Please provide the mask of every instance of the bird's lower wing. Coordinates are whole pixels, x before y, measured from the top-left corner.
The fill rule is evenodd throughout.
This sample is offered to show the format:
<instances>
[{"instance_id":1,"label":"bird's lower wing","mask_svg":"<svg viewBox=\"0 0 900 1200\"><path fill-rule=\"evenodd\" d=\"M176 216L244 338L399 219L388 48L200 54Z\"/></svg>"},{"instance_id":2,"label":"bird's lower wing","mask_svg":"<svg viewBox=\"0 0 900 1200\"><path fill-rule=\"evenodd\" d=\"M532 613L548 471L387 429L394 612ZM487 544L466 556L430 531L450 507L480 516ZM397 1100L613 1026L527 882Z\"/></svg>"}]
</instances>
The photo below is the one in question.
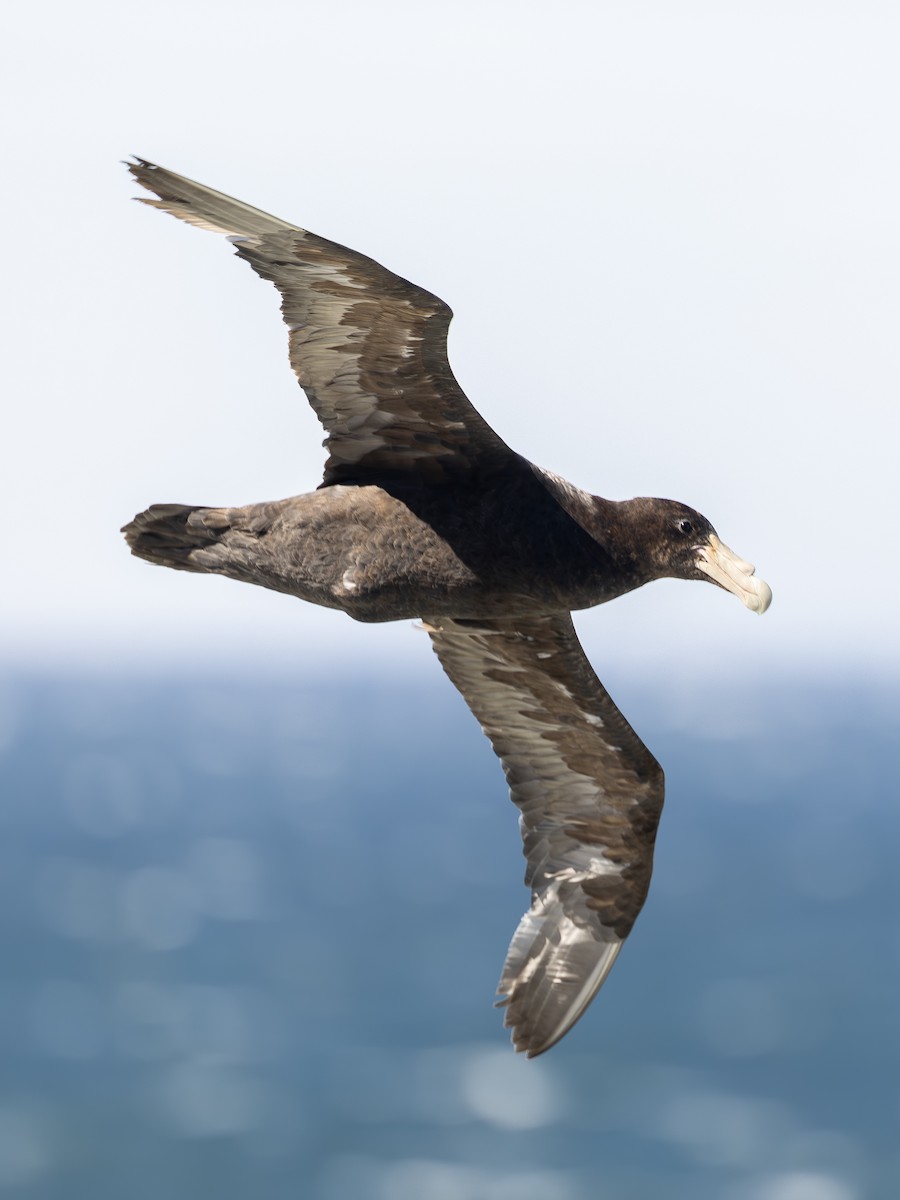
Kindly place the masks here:
<instances>
[{"instance_id":1,"label":"bird's lower wing","mask_svg":"<svg viewBox=\"0 0 900 1200\"><path fill-rule=\"evenodd\" d=\"M441 664L466 701L501 759L520 818L532 904L512 938L498 989L515 1047L533 1057L548 1049L572 1027L603 983L646 897L652 868L653 849L665 786L659 765L628 724L589 666L568 614L532 618L479 621L424 618Z\"/></svg>"}]
</instances>

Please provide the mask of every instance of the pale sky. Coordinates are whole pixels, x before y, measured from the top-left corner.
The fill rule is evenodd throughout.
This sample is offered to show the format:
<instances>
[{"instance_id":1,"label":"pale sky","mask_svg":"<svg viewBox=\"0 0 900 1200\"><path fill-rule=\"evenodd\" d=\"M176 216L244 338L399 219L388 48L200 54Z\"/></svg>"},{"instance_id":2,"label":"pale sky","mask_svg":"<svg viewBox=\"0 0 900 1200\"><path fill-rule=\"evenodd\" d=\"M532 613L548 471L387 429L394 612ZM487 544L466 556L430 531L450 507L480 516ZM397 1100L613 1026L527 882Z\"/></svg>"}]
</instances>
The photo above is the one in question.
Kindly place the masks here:
<instances>
[{"instance_id":1,"label":"pale sky","mask_svg":"<svg viewBox=\"0 0 900 1200\"><path fill-rule=\"evenodd\" d=\"M900 279L900 11L894 3L507 3L347 2L86 3L18 6L4 29L4 307L2 491L8 546L0 596L0 662L22 667L205 667L421 669L429 650L407 624L375 628L240 584L152 568L130 557L117 529L153 501L234 505L312 490L320 479L322 433L289 369L275 292L232 256L227 243L129 201L136 189L119 161L134 152L366 253L442 296L454 309L451 364L472 402L515 449L597 494L674 496L698 508L774 588L773 608L760 620L723 592L697 584L662 582L578 619L597 672L654 669L774 678L787 671L896 673L898 415Z\"/></svg>"}]
</instances>

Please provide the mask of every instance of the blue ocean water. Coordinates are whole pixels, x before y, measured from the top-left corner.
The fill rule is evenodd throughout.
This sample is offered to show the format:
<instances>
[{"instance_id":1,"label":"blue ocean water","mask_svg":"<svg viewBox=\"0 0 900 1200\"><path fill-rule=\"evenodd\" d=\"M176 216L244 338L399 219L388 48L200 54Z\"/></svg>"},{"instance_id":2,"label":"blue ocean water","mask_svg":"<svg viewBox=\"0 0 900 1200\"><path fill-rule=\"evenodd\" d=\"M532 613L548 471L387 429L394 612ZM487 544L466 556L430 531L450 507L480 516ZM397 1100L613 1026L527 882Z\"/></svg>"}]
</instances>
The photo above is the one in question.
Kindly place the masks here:
<instances>
[{"instance_id":1,"label":"blue ocean water","mask_svg":"<svg viewBox=\"0 0 900 1200\"><path fill-rule=\"evenodd\" d=\"M708 695L709 722L638 686L619 699L667 770L668 794L650 900L601 995L569 1038L532 1063L513 1055L491 998L509 937L527 901L516 821L496 759L445 679L424 690L381 678L289 684L248 678L97 679L17 676L0 693L0 1192L51 1200L177 1200L200 1195L345 1200L894 1200L900 1192L900 901L895 694L865 682L780 680L722 720L724 698Z\"/></svg>"}]
</instances>

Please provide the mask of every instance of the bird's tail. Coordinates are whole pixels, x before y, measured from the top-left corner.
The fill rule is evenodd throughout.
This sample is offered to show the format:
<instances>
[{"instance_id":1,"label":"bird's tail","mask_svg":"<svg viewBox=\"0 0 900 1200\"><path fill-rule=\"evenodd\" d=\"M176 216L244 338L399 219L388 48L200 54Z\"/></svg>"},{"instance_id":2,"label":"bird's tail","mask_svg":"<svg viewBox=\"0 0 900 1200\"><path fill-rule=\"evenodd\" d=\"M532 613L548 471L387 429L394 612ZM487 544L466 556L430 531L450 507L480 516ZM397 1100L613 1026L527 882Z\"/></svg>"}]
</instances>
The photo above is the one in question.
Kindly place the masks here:
<instances>
[{"instance_id":1,"label":"bird's tail","mask_svg":"<svg viewBox=\"0 0 900 1200\"><path fill-rule=\"evenodd\" d=\"M173 504L154 504L123 527L122 531L133 554L152 563L176 569L205 573L221 569L215 548L232 527L231 510L227 509Z\"/></svg>"}]
</instances>

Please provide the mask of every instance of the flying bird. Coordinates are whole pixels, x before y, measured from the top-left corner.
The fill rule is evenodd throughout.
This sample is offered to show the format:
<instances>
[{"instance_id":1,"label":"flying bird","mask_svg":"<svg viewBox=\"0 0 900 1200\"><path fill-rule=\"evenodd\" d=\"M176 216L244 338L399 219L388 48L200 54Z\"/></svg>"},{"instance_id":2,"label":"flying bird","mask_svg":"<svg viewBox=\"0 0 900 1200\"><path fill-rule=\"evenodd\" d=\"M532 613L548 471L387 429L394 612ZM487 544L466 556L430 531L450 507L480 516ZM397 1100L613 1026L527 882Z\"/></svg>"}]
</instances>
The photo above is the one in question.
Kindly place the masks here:
<instances>
[{"instance_id":1,"label":"flying bird","mask_svg":"<svg viewBox=\"0 0 900 1200\"><path fill-rule=\"evenodd\" d=\"M157 197L142 202L231 240L237 255L277 288L289 334L289 361L327 435L324 481L311 493L237 508L155 503L122 529L133 554L154 564L250 582L341 611L362 622L420 618L443 668L460 692L499 755L519 817L532 902L512 938L497 990L515 1048L533 1057L552 1047L577 1021L602 986L646 898L664 790L663 771L598 680L577 639L570 612L601 604L661 577L712 581L761 614L772 600L769 587L721 541L708 519L683 503L651 497L616 502L587 493L514 452L474 409L452 375L446 348L451 309L438 297L387 270L372 259L139 158L128 168L139 184Z\"/></svg>"}]
</instances>

